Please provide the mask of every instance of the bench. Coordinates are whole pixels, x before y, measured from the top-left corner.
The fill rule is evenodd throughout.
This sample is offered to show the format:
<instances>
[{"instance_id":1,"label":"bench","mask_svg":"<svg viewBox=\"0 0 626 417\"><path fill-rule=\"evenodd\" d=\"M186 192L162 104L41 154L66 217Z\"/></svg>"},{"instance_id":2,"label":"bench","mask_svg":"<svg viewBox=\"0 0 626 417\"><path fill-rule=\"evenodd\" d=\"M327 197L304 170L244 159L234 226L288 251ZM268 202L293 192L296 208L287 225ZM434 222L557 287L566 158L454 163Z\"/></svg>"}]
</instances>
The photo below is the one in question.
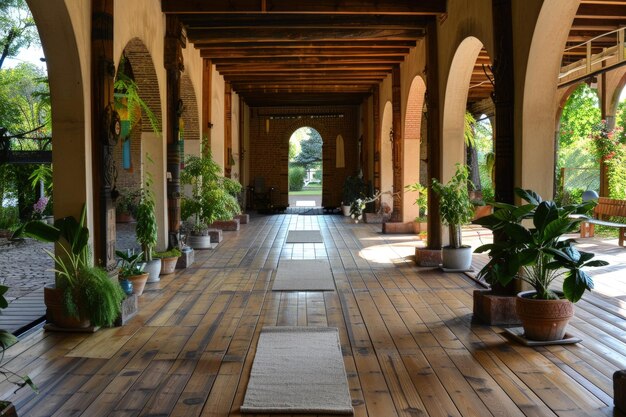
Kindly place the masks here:
<instances>
[{"instance_id":1,"label":"bench","mask_svg":"<svg viewBox=\"0 0 626 417\"><path fill-rule=\"evenodd\" d=\"M599 225L618 228L619 230L619 245L623 246L626 239L626 224L613 222L604 220L602 219L609 217L621 217L626 218L626 200L622 200L600 197L597 204L594 209L594 218L588 218L581 223L581 238L590 237L594 236L595 230L595 225Z\"/></svg>"}]
</instances>

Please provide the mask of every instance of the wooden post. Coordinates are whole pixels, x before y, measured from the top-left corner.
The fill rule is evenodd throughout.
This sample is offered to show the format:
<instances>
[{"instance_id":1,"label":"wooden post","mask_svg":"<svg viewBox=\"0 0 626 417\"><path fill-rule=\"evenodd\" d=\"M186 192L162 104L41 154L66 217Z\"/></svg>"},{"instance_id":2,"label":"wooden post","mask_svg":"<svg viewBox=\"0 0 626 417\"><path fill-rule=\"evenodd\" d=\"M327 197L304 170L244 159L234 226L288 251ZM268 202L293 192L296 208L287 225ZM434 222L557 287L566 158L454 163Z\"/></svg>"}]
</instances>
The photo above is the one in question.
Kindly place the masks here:
<instances>
[{"instance_id":1,"label":"wooden post","mask_svg":"<svg viewBox=\"0 0 626 417\"><path fill-rule=\"evenodd\" d=\"M509 0L492 0L493 15L494 37L496 41L494 45L494 65L495 89L494 94L496 127L494 140L495 148L495 191L496 201L514 204L515 173L514 130L514 75L511 4Z\"/></svg>"},{"instance_id":2,"label":"wooden post","mask_svg":"<svg viewBox=\"0 0 626 417\"><path fill-rule=\"evenodd\" d=\"M392 118L393 140L392 146L393 162L393 193L400 193L393 198L393 221L401 221L403 217L403 202L404 198L403 181L403 162L404 146L402 128L401 97L401 73L399 64L395 64L392 70Z\"/></svg>"},{"instance_id":3,"label":"wooden post","mask_svg":"<svg viewBox=\"0 0 626 417\"><path fill-rule=\"evenodd\" d=\"M232 94L231 85L229 82L225 82L224 103L224 176L230 178L232 177L232 167L231 163L232 153Z\"/></svg>"},{"instance_id":4,"label":"wooden post","mask_svg":"<svg viewBox=\"0 0 626 417\"><path fill-rule=\"evenodd\" d=\"M428 165L428 178L442 178L442 142L440 120L440 107L438 53L437 22L435 18L431 18L427 26L427 66L426 70L427 82L427 123L428 129L427 133L428 143L427 153ZM428 226L427 230L428 240L428 249L440 249L442 245L441 220L439 213L439 197L433 192L431 187L428 187Z\"/></svg>"},{"instance_id":5,"label":"wooden post","mask_svg":"<svg viewBox=\"0 0 626 417\"><path fill-rule=\"evenodd\" d=\"M166 71L166 86L167 90L166 103L166 112L167 128L165 133L167 146L167 170L170 176L167 181L168 226L169 230L168 243L168 248L180 247L179 237L181 216L180 209L180 161L179 130L179 120L182 115L183 107L180 97L180 79L184 66L182 54L182 49L186 43L186 39L181 22L171 15L166 15L166 32L164 46L164 64Z\"/></svg>"},{"instance_id":6,"label":"wooden post","mask_svg":"<svg viewBox=\"0 0 626 417\"><path fill-rule=\"evenodd\" d=\"M112 198L112 190L115 190L116 171L113 155L113 148L119 138L120 126L113 105L113 90L115 71L113 59L113 0L92 0L92 32L91 36L92 82L92 145L93 175L93 199L94 227L92 232L94 237L94 260L97 265L102 265L110 272L116 268L115 254L116 228L115 219L115 209Z\"/></svg>"},{"instance_id":7,"label":"wooden post","mask_svg":"<svg viewBox=\"0 0 626 417\"><path fill-rule=\"evenodd\" d=\"M202 152L206 154L211 148L211 130L212 126L211 115L212 85L212 64L210 59L203 59L202 100Z\"/></svg>"},{"instance_id":8,"label":"wooden post","mask_svg":"<svg viewBox=\"0 0 626 417\"><path fill-rule=\"evenodd\" d=\"M373 104L374 143L374 161L373 184L375 190L381 190L381 131L380 110L379 106L380 98L380 93L379 86L375 84L373 94ZM376 211L380 206L380 199L375 202Z\"/></svg>"},{"instance_id":9,"label":"wooden post","mask_svg":"<svg viewBox=\"0 0 626 417\"><path fill-rule=\"evenodd\" d=\"M606 78L606 72L603 72L600 76L600 98L601 118L606 121L606 125L609 130L613 129L615 125L615 119L614 115L608 115L608 103L611 97L607 97ZM600 161L600 182L599 197L609 197L610 192L609 187L609 176L608 167L605 156Z\"/></svg>"}]
</instances>

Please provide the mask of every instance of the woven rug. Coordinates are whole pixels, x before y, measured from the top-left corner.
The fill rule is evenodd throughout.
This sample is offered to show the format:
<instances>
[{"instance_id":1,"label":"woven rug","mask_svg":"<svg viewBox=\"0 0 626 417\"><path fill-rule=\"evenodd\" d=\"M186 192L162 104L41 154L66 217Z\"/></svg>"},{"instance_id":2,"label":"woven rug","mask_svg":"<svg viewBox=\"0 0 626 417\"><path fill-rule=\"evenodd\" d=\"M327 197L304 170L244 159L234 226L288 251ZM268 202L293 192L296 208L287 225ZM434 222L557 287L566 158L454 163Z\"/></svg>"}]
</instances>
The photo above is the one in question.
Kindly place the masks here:
<instances>
[{"instance_id":1,"label":"woven rug","mask_svg":"<svg viewBox=\"0 0 626 417\"><path fill-rule=\"evenodd\" d=\"M287 236L286 243L323 243L323 239L319 230L290 230Z\"/></svg>"},{"instance_id":2,"label":"woven rug","mask_svg":"<svg viewBox=\"0 0 626 417\"><path fill-rule=\"evenodd\" d=\"M264 327L261 332L243 405L240 410L243 413L274 413L353 414L348 384L337 329L325 327L288 327Z\"/></svg>"},{"instance_id":3,"label":"woven rug","mask_svg":"<svg viewBox=\"0 0 626 417\"><path fill-rule=\"evenodd\" d=\"M273 284L272 291L331 291L335 290L334 280L328 260L281 260L278 265L275 279Z\"/></svg>"}]
</instances>

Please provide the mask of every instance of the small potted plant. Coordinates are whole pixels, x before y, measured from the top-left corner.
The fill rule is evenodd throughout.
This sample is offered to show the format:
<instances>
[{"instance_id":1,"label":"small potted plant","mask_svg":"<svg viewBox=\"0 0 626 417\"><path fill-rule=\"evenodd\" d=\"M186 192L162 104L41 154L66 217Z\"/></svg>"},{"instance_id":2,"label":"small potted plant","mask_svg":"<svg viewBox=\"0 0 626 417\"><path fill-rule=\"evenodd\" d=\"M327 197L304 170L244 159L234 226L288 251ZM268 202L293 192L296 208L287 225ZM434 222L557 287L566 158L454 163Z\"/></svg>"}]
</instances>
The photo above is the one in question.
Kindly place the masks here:
<instances>
[{"instance_id":1,"label":"small potted plant","mask_svg":"<svg viewBox=\"0 0 626 417\"><path fill-rule=\"evenodd\" d=\"M135 217L137 213L138 203L141 193L139 190L123 189L119 191L119 197L115 200L116 216L116 223L127 223L135 221Z\"/></svg>"},{"instance_id":2,"label":"small potted plant","mask_svg":"<svg viewBox=\"0 0 626 417\"><path fill-rule=\"evenodd\" d=\"M84 206L79 222L73 217L58 218L52 226L40 221L29 221L16 230L14 237L25 236L48 242L56 242L60 254L56 255L49 251L45 252L55 261L55 286L44 286L44 299L47 309L47 318L54 326L62 328L81 328L111 326L120 314L124 294L119 286L110 280L107 271L93 265L88 244L89 230L84 226L86 210Z\"/></svg>"},{"instance_id":3,"label":"small potted plant","mask_svg":"<svg viewBox=\"0 0 626 417\"><path fill-rule=\"evenodd\" d=\"M212 158L211 153L209 152L200 156L188 156L185 161L185 167L181 172L181 184L191 186L191 192L182 197L181 206L181 219L191 219L192 223L186 243L194 249L206 249L211 247L211 238L209 234L209 225L218 220L229 220L241 212L236 196L241 189L241 185L237 182L220 175L221 168Z\"/></svg>"},{"instance_id":4,"label":"small potted plant","mask_svg":"<svg viewBox=\"0 0 626 417\"><path fill-rule=\"evenodd\" d=\"M155 203L154 196L151 190L152 182L152 177L147 172L145 186L142 192L140 201L137 208L136 237L142 248L143 260L145 264L143 270L149 274L148 282L158 282L160 279L161 259L153 259L153 250L156 245L158 236L157 233L157 223L155 211Z\"/></svg>"},{"instance_id":5,"label":"small potted plant","mask_svg":"<svg viewBox=\"0 0 626 417\"><path fill-rule=\"evenodd\" d=\"M470 270L472 259L472 251L471 247L462 244L462 226L470 223L474 216L474 209L470 199L468 190L469 178L469 171L466 165L456 164L456 171L453 177L445 185L433 178L432 181L432 189L440 198L440 212L442 223L448 226L449 234L449 245L442 249L442 268L452 270Z\"/></svg>"},{"instance_id":6,"label":"small potted plant","mask_svg":"<svg viewBox=\"0 0 626 417\"><path fill-rule=\"evenodd\" d=\"M177 248L172 249L167 251L161 252L155 252L154 256L161 259L162 264L161 269L161 275L165 275L172 274L175 270L178 260L181 255L181 251Z\"/></svg>"},{"instance_id":7,"label":"small potted plant","mask_svg":"<svg viewBox=\"0 0 626 417\"><path fill-rule=\"evenodd\" d=\"M409 192L416 192L417 196L413 204L418 206L418 216L414 220L414 233L419 234L426 231L426 223L427 219L426 217L428 206L428 195L427 188L418 182L408 185L404 188Z\"/></svg>"},{"instance_id":8,"label":"small potted plant","mask_svg":"<svg viewBox=\"0 0 626 417\"><path fill-rule=\"evenodd\" d=\"M344 216L351 216L351 207L354 202L358 199L363 200L365 196L363 194L365 186L363 180L357 175L352 176L347 176L344 181L343 189L342 210Z\"/></svg>"},{"instance_id":9,"label":"small potted plant","mask_svg":"<svg viewBox=\"0 0 626 417\"><path fill-rule=\"evenodd\" d=\"M583 268L605 266L607 262L600 260L592 260L593 254L577 250L574 246L575 239L561 239L564 234L576 231L584 217L575 215L586 215L593 209L595 201L561 207L552 201L543 201L539 195L529 190L516 189L516 194L528 203L518 206L501 203L493 203L497 209L494 214L478 219L474 222L502 234L505 238L492 244L484 245L476 249L476 253L489 252L490 260L480 272L478 276L505 286L515 279L528 283L535 290L518 293L516 300L516 310L524 328L526 339L543 341L563 339L567 323L573 314L573 304L581 298L585 291L593 289L593 281ZM561 291L557 291L551 287L556 279L562 277L563 281Z\"/></svg>"},{"instance_id":10,"label":"small potted plant","mask_svg":"<svg viewBox=\"0 0 626 417\"><path fill-rule=\"evenodd\" d=\"M144 265L140 263L143 253L141 252L134 254L128 253L124 251L115 251L119 259L118 265L119 269L119 276L120 284L127 294L128 284L124 284L123 281L127 281L130 282L130 293L134 293L138 296L142 295L149 274L143 271Z\"/></svg>"}]
</instances>

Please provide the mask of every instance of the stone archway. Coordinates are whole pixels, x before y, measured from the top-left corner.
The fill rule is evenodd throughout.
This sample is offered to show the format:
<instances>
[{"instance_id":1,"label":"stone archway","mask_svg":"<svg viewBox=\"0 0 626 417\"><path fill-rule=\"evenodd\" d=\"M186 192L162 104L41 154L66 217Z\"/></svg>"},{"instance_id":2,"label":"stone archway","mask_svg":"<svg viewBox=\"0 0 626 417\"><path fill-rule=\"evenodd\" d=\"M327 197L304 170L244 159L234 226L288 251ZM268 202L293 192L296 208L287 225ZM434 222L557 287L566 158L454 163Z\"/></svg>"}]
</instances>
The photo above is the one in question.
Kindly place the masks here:
<instances>
[{"instance_id":1,"label":"stone archway","mask_svg":"<svg viewBox=\"0 0 626 417\"><path fill-rule=\"evenodd\" d=\"M390 138L390 133L392 129L393 116L392 105L391 101L387 101L384 107L383 114L381 120L381 132L380 136L381 146L380 164L381 168L381 192L385 193L389 191L393 192L402 191L402 190L393 190L393 147ZM384 203L389 206L390 210L393 208L393 197L388 194L384 194L381 200L381 204Z\"/></svg>"},{"instance_id":2,"label":"stone archway","mask_svg":"<svg viewBox=\"0 0 626 417\"><path fill-rule=\"evenodd\" d=\"M477 58L484 45L478 38L471 36L464 39L459 45L454 55L448 75L448 79L444 96L442 140L443 147L442 158L442 181L448 181L454 173L456 164L465 162L464 141L465 115L472 72Z\"/></svg>"},{"instance_id":3,"label":"stone archway","mask_svg":"<svg viewBox=\"0 0 626 417\"><path fill-rule=\"evenodd\" d=\"M423 110L426 88L425 82L421 76L416 76L413 80L409 91L406 108L404 132L403 179L403 186L404 186L420 181L420 149L422 128ZM407 192L403 201L403 217L402 221L407 222L412 221L419 216L419 211L418 206L414 204L417 197L417 192Z\"/></svg>"},{"instance_id":4,"label":"stone archway","mask_svg":"<svg viewBox=\"0 0 626 417\"><path fill-rule=\"evenodd\" d=\"M521 144L516 149L516 186L532 189L543 196L553 196L553 182L544 180L553 177L554 167L554 124L556 111L555 100L562 54L572 23L579 5L579 1L556 0L544 2L538 16L529 50L522 96L522 107Z\"/></svg>"},{"instance_id":5,"label":"stone archway","mask_svg":"<svg viewBox=\"0 0 626 417\"><path fill-rule=\"evenodd\" d=\"M89 201L93 192L91 160L91 129L85 116L91 114L91 105L87 99L90 95L90 73L87 63L89 59L88 52L80 51L76 40L89 33L88 29L73 21L71 17L77 10L69 10L65 3L27 0L28 4L38 28L46 60L50 89L52 113L52 124L54 135L53 163L55 167L53 174L54 188L54 213L57 218L72 215L78 218L84 204ZM93 207L87 203L89 229L93 231Z\"/></svg>"},{"instance_id":6,"label":"stone archway","mask_svg":"<svg viewBox=\"0 0 626 417\"><path fill-rule=\"evenodd\" d=\"M190 78L187 74L183 74L181 78L181 87L180 96L183 101L184 109L182 116L184 126L182 135L183 141L183 152L181 152L181 158L185 155L198 155L200 152L201 138L197 100L194 88Z\"/></svg>"}]
</instances>

